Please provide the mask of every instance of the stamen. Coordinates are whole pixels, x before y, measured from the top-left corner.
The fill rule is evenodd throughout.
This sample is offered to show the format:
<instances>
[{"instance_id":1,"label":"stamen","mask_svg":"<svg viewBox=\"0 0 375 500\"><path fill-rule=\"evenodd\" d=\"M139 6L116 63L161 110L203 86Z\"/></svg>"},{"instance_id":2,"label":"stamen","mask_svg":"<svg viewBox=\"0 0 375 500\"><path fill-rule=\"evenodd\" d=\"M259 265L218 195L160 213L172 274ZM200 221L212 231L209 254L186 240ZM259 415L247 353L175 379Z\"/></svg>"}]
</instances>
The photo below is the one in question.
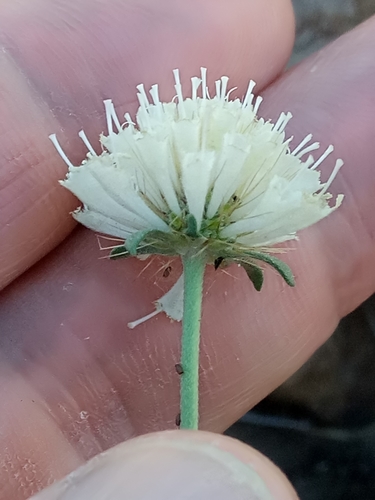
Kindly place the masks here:
<instances>
[{"instance_id":1,"label":"stamen","mask_svg":"<svg viewBox=\"0 0 375 500\"><path fill-rule=\"evenodd\" d=\"M227 90L227 86L229 79L230 78L226 76L222 76L221 79L221 97L220 95L221 100L224 100L226 95Z\"/></svg>"},{"instance_id":2,"label":"stamen","mask_svg":"<svg viewBox=\"0 0 375 500\"><path fill-rule=\"evenodd\" d=\"M304 163L304 164L306 168L310 168L313 163L314 163L314 159L313 155L309 155L307 159Z\"/></svg>"},{"instance_id":3,"label":"stamen","mask_svg":"<svg viewBox=\"0 0 375 500\"><path fill-rule=\"evenodd\" d=\"M316 150L320 148L320 143L316 142L312 144L303 149L296 155L295 156L300 159L301 157L310 152Z\"/></svg>"},{"instance_id":4,"label":"stamen","mask_svg":"<svg viewBox=\"0 0 375 500\"><path fill-rule=\"evenodd\" d=\"M121 125L118 119L113 103L111 99L108 99L103 101L105 106L107 124L108 134L110 135L114 133L113 128L113 123L114 123L119 133L122 130Z\"/></svg>"},{"instance_id":5,"label":"stamen","mask_svg":"<svg viewBox=\"0 0 375 500\"><path fill-rule=\"evenodd\" d=\"M191 79L192 85L192 100L196 100L197 98L197 91L200 85L202 80L200 78L196 77L192 77Z\"/></svg>"},{"instance_id":6,"label":"stamen","mask_svg":"<svg viewBox=\"0 0 375 500\"><path fill-rule=\"evenodd\" d=\"M162 120L163 114L163 107L161 102L160 102L158 90L158 84L153 84L150 90L150 94L153 100L156 109L157 115L160 120Z\"/></svg>"},{"instance_id":7,"label":"stamen","mask_svg":"<svg viewBox=\"0 0 375 500\"><path fill-rule=\"evenodd\" d=\"M120 132L122 129L121 124L119 120L114 106L112 102L112 111L111 115L118 132Z\"/></svg>"},{"instance_id":8,"label":"stamen","mask_svg":"<svg viewBox=\"0 0 375 500\"><path fill-rule=\"evenodd\" d=\"M333 152L334 148L331 144L317 161L314 164L311 168L311 170L313 170L317 168L329 155L330 154Z\"/></svg>"},{"instance_id":9,"label":"stamen","mask_svg":"<svg viewBox=\"0 0 375 500\"><path fill-rule=\"evenodd\" d=\"M284 117L284 118L283 122L279 128L279 132L283 132L288 123L291 119L292 117L292 113L288 112Z\"/></svg>"},{"instance_id":10,"label":"stamen","mask_svg":"<svg viewBox=\"0 0 375 500\"><path fill-rule=\"evenodd\" d=\"M133 122L130 114L129 113L125 113L124 117L126 121L125 124L127 124L132 131L134 130L135 123Z\"/></svg>"},{"instance_id":11,"label":"stamen","mask_svg":"<svg viewBox=\"0 0 375 500\"><path fill-rule=\"evenodd\" d=\"M173 72L176 84L174 86L176 90L179 103L178 109L180 114L182 118L186 118L186 113L184 105L184 100L182 92L182 88L180 80L179 71L178 69L174 69Z\"/></svg>"},{"instance_id":12,"label":"stamen","mask_svg":"<svg viewBox=\"0 0 375 500\"><path fill-rule=\"evenodd\" d=\"M216 96L219 100L221 96L221 80L216 80L215 82Z\"/></svg>"},{"instance_id":13,"label":"stamen","mask_svg":"<svg viewBox=\"0 0 375 500\"><path fill-rule=\"evenodd\" d=\"M58 153L69 168L73 168L74 166L70 161L62 149L57 139L56 134L52 134L48 136L50 137L49 138L55 147Z\"/></svg>"},{"instance_id":14,"label":"stamen","mask_svg":"<svg viewBox=\"0 0 375 500\"><path fill-rule=\"evenodd\" d=\"M127 325L129 329L133 329L139 325L145 322L158 314L163 310L161 309L156 309L151 313L135 321L131 322L130 321Z\"/></svg>"},{"instance_id":15,"label":"stamen","mask_svg":"<svg viewBox=\"0 0 375 500\"><path fill-rule=\"evenodd\" d=\"M242 107L244 108L252 104L252 101L254 96L252 93L253 90L256 84L253 80L250 80L246 94L243 100Z\"/></svg>"},{"instance_id":16,"label":"stamen","mask_svg":"<svg viewBox=\"0 0 375 500\"><path fill-rule=\"evenodd\" d=\"M293 139L293 136L290 137L284 141L283 145L285 146L286 152L287 150L288 154L290 154L290 150L289 146Z\"/></svg>"},{"instance_id":17,"label":"stamen","mask_svg":"<svg viewBox=\"0 0 375 500\"><path fill-rule=\"evenodd\" d=\"M258 111L261 103L263 101L263 97L259 96L256 99L253 110L254 114L257 114Z\"/></svg>"},{"instance_id":18,"label":"stamen","mask_svg":"<svg viewBox=\"0 0 375 500\"><path fill-rule=\"evenodd\" d=\"M225 100L228 101L229 99L230 94L234 91L237 90L238 87L234 87L230 89L227 93L225 97Z\"/></svg>"},{"instance_id":19,"label":"stamen","mask_svg":"<svg viewBox=\"0 0 375 500\"><path fill-rule=\"evenodd\" d=\"M308 134L301 142L291 153L292 155L296 155L312 138L313 137L312 134Z\"/></svg>"},{"instance_id":20,"label":"stamen","mask_svg":"<svg viewBox=\"0 0 375 500\"><path fill-rule=\"evenodd\" d=\"M136 88L138 89L139 93L137 93L137 96L141 107L148 108L150 104L146 93L143 84L139 84Z\"/></svg>"},{"instance_id":21,"label":"stamen","mask_svg":"<svg viewBox=\"0 0 375 500\"><path fill-rule=\"evenodd\" d=\"M207 97L207 81L206 77L207 73L207 68L201 67L201 72L202 90L202 99L206 99Z\"/></svg>"},{"instance_id":22,"label":"stamen","mask_svg":"<svg viewBox=\"0 0 375 500\"><path fill-rule=\"evenodd\" d=\"M286 116L284 112L282 112L279 117L273 128L274 131L278 131L279 128L284 120Z\"/></svg>"},{"instance_id":23,"label":"stamen","mask_svg":"<svg viewBox=\"0 0 375 500\"><path fill-rule=\"evenodd\" d=\"M150 118L148 110L150 104L145 91L144 89L144 85L143 84L139 84L136 88L140 91L137 94L137 96L140 106L138 113L139 113L138 118L138 124L140 119L142 122L142 126L143 126L147 129L151 128ZM143 125L143 121L145 122ZM142 118L139 117L142 116Z\"/></svg>"},{"instance_id":24,"label":"stamen","mask_svg":"<svg viewBox=\"0 0 375 500\"><path fill-rule=\"evenodd\" d=\"M78 134L86 146L89 151L93 156L97 156L97 154L90 143L83 129Z\"/></svg>"},{"instance_id":25,"label":"stamen","mask_svg":"<svg viewBox=\"0 0 375 500\"><path fill-rule=\"evenodd\" d=\"M336 176L339 171L343 165L344 163L342 159L338 159L336 162L335 166L328 180L325 184L321 192L319 193L322 195L324 195L329 188Z\"/></svg>"},{"instance_id":26,"label":"stamen","mask_svg":"<svg viewBox=\"0 0 375 500\"><path fill-rule=\"evenodd\" d=\"M184 99L183 99L181 82L180 81L179 71L178 69L174 69L173 72L175 80L175 86L174 86L176 90L179 102L182 103Z\"/></svg>"},{"instance_id":27,"label":"stamen","mask_svg":"<svg viewBox=\"0 0 375 500\"><path fill-rule=\"evenodd\" d=\"M158 86L157 84L153 84L150 90L150 94L153 100L155 106L159 106L161 104L160 102L158 90Z\"/></svg>"},{"instance_id":28,"label":"stamen","mask_svg":"<svg viewBox=\"0 0 375 500\"><path fill-rule=\"evenodd\" d=\"M105 108L108 134L113 134L113 127L111 114L110 103L111 105L111 101L110 99L104 101Z\"/></svg>"}]
</instances>

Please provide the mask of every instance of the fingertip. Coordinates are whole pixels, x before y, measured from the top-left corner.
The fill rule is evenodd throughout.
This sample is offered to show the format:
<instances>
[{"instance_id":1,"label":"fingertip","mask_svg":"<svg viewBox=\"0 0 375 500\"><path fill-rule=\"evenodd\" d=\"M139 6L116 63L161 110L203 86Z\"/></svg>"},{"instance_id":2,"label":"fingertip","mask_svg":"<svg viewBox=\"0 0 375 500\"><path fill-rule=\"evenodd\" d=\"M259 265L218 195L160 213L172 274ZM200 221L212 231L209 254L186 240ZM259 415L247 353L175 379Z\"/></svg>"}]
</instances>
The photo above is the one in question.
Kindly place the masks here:
<instances>
[{"instance_id":1,"label":"fingertip","mask_svg":"<svg viewBox=\"0 0 375 500\"><path fill-rule=\"evenodd\" d=\"M206 432L186 431L166 431L147 435L125 442L96 457L63 480L35 496L32 500L91 500L108 498L112 500L130 498L134 500L176 498L180 500L194 499L237 500L297 500L296 494L288 481L279 469L257 451L231 438Z\"/></svg>"}]
</instances>

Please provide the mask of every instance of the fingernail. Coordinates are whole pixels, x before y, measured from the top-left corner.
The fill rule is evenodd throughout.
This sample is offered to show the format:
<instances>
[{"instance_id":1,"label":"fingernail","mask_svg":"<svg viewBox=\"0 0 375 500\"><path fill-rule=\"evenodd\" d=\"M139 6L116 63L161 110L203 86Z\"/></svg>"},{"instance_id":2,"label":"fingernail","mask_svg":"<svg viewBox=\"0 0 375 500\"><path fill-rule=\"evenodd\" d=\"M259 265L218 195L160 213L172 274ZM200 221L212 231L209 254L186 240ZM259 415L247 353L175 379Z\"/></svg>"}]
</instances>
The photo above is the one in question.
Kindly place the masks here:
<instances>
[{"instance_id":1,"label":"fingernail","mask_svg":"<svg viewBox=\"0 0 375 500\"><path fill-rule=\"evenodd\" d=\"M36 500L131 500L199 499L232 500L273 500L273 497L262 479L250 465L245 463L232 454L210 443L197 441L193 439L183 438L166 439L165 432L146 436L122 444L96 457L59 483L32 498Z\"/></svg>"}]
</instances>

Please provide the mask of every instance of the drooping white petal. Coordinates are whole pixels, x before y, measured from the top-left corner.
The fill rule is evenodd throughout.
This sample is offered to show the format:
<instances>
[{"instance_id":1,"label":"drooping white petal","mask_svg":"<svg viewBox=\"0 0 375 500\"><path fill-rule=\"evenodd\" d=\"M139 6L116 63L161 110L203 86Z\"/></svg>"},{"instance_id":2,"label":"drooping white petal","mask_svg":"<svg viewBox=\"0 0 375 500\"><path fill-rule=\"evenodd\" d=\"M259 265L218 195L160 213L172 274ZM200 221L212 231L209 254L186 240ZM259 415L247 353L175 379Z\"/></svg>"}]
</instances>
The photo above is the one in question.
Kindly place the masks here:
<instances>
[{"instance_id":1,"label":"drooping white petal","mask_svg":"<svg viewBox=\"0 0 375 500\"><path fill-rule=\"evenodd\" d=\"M183 316L183 308L184 300L183 302L184 286L184 275L182 274L170 290L166 294L156 301L156 308L166 313L168 317L172 319L177 321L181 321Z\"/></svg>"},{"instance_id":2,"label":"drooping white petal","mask_svg":"<svg viewBox=\"0 0 375 500\"><path fill-rule=\"evenodd\" d=\"M168 292L155 302L155 310L147 315L137 320L128 323L128 327L132 329L152 318L161 312L164 312L171 320L181 321L183 316L183 308L184 278L182 274L173 286Z\"/></svg>"}]
</instances>

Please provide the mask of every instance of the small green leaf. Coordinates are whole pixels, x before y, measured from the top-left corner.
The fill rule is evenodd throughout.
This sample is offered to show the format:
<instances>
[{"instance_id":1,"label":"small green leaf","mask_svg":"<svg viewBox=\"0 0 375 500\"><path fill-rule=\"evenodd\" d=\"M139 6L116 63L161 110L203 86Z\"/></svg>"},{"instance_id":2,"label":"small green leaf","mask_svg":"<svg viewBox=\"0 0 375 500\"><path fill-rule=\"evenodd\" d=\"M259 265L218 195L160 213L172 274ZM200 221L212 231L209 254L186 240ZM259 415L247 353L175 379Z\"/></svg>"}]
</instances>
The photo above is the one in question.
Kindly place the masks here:
<instances>
[{"instance_id":1,"label":"small green leaf","mask_svg":"<svg viewBox=\"0 0 375 500\"><path fill-rule=\"evenodd\" d=\"M198 229L197 222L193 214L188 214L186 218L187 224L186 235L190 237L195 238L199 236L198 233Z\"/></svg>"},{"instance_id":2,"label":"small green leaf","mask_svg":"<svg viewBox=\"0 0 375 500\"><path fill-rule=\"evenodd\" d=\"M264 262L272 266L283 278L288 285L292 287L296 285L295 284L294 277L290 268L286 263L277 258L265 253L253 251L246 252L246 254L253 258Z\"/></svg>"},{"instance_id":3,"label":"small green leaf","mask_svg":"<svg viewBox=\"0 0 375 500\"><path fill-rule=\"evenodd\" d=\"M154 230L146 229L145 230L139 231L133 234L126 239L125 246L129 253L133 256L137 255L137 250L140 243L144 240L146 236L150 234Z\"/></svg>"},{"instance_id":4,"label":"small green leaf","mask_svg":"<svg viewBox=\"0 0 375 500\"><path fill-rule=\"evenodd\" d=\"M116 259L129 257L130 254L124 245L120 246L118 246L114 248L111 250L109 258L112 260L116 260Z\"/></svg>"},{"instance_id":5,"label":"small green leaf","mask_svg":"<svg viewBox=\"0 0 375 500\"><path fill-rule=\"evenodd\" d=\"M264 278L264 274L263 270L259 267L253 264L251 264L247 262L241 262L241 265L245 270L248 276L252 282L256 291L261 291L262 285L263 287Z\"/></svg>"}]
</instances>

